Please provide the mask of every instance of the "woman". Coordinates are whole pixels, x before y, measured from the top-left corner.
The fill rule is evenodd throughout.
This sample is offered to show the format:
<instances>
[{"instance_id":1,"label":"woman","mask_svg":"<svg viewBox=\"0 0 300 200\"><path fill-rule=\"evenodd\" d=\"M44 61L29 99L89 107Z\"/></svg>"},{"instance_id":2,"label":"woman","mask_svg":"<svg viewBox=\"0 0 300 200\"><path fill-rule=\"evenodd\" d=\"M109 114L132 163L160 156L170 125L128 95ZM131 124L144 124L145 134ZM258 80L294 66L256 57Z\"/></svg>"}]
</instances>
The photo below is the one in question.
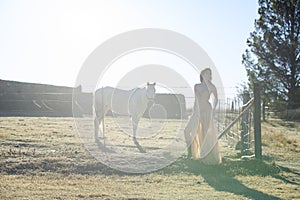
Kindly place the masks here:
<instances>
[{"instance_id":1,"label":"woman","mask_svg":"<svg viewBox=\"0 0 300 200\"><path fill-rule=\"evenodd\" d=\"M214 84L211 82L212 78L212 72L210 68L206 68L200 72L200 82L202 83L194 85L195 98L194 109L193 114L190 119L185 129L185 136L187 144L190 145L189 150L189 158L192 154L193 159L202 159L203 163L208 164L221 164L221 157L219 153L219 146L217 137L217 133L213 121L213 114L217 105L218 101L218 97L217 90ZM214 101L212 106L209 101L211 94L215 95L214 96Z\"/></svg>"}]
</instances>

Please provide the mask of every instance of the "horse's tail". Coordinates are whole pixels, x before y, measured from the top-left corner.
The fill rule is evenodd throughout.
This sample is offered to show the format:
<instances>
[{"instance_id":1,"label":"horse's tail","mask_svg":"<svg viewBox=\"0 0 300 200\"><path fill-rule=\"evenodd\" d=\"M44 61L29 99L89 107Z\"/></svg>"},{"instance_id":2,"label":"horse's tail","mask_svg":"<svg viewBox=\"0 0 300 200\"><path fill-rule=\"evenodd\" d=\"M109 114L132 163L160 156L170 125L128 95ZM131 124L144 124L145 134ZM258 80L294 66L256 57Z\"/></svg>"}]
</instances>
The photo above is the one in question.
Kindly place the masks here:
<instances>
[{"instance_id":1,"label":"horse's tail","mask_svg":"<svg viewBox=\"0 0 300 200\"><path fill-rule=\"evenodd\" d=\"M101 110L103 106L103 92L104 94L103 88L99 88L101 89L96 90L93 95L93 115L94 119L96 117L98 118L102 116L99 116L99 113L103 110Z\"/></svg>"}]
</instances>

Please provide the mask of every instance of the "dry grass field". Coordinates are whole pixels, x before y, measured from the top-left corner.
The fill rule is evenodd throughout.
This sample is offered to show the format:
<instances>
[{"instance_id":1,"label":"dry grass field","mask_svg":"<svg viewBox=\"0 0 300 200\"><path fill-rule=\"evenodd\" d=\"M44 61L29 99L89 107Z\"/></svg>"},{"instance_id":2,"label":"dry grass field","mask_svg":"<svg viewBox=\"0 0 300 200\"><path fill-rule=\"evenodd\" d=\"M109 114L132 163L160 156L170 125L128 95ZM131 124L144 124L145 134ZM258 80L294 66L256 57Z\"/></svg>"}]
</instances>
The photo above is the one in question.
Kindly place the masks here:
<instances>
[{"instance_id":1,"label":"dry grass field","mask_svg":"<svg viewBox=\"0 0 300 200\"><path fill-rule=\"evenodd\" d=\"M227 146L226 141L221 141L221 149L223 157L223 163L219 166L205 166L199 161L187 160L185 153L170 165L154 172L143 174L129 174L112 169L104 165L92 156L82 143L75 129L74 118L51 118L9 117L0 119L0 199L265 199L300 199L300 122L288 122L276 119L270 120L262 124L263 160L247 159L241 159L237 151ZM156 143L167 141L163 136L154 136ZM133 152L137 151L129 141L126 148ZM141 145L149 146L146 141L141 140ZM124 142L126 137L122 135ZM151 151L151 147L146 150Z\"/></svg>"}]
</instances>

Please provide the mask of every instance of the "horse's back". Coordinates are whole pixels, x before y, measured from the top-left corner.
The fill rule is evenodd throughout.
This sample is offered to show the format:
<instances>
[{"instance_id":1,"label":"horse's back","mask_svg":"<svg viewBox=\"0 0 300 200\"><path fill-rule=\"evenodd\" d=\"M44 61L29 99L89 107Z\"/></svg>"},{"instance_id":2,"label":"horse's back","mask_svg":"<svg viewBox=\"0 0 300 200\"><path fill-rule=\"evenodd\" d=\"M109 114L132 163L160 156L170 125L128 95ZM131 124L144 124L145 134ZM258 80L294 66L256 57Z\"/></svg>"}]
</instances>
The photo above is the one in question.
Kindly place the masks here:
<instances>
[{"instance_id":1,"label":"horse's back","mask_svg":"<svg viewBox=\"0 0 300 200\"><path fill-rule=\"evenodd\" d=\"M129 109L128 111L129 105L129 100L134 92L134 90L124 90L116 88L110 87L103 87L105 88L100 88L95 92L94 101L96 111L105 107L109 110L122 115L129 115Z\"/></svg>"}]
</instances>

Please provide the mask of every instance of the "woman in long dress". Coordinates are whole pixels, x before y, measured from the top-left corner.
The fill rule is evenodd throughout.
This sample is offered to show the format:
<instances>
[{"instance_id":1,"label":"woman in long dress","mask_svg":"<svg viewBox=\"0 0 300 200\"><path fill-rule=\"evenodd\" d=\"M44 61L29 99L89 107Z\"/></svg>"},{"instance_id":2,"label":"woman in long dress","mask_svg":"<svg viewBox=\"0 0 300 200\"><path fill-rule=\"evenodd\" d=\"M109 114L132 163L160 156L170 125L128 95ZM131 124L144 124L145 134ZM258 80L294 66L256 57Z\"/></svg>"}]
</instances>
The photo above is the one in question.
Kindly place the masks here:
<instances>
[{"instance_id":1,"label":"woman in long dress","mask_svg":"<svg viewBox=\"0 0 300 200\"><path fill-rule=\"evenodd\" d=\"M212 165L221 163L221 157L219 151L219 146L218 142L217 133L213 121L213 115L218 102L218 97L217 90L214 84L211 82L212 78L212 72L210 68L206 68L200 72L200 83L194 86L195 98L194 108L193 113L184 131L187 144L189 147L189 158L190 156L194 159L201 159L203 163ZM213 107L209 101L209 100L212 93L214 96Z\"/></svg>"}]
</instances>

